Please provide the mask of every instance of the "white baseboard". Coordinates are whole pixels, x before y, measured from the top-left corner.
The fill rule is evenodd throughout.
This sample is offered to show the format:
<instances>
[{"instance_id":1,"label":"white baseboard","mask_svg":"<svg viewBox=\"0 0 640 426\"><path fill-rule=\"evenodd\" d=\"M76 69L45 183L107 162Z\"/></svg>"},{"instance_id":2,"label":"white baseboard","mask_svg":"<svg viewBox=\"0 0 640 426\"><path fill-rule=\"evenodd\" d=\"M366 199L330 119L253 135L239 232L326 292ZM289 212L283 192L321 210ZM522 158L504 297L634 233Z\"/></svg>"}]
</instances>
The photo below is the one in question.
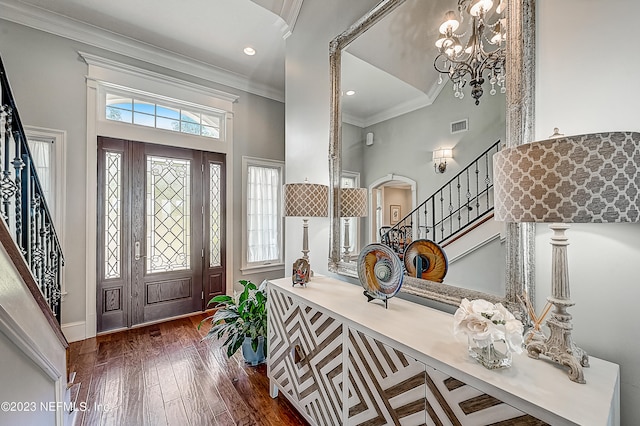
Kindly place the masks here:
<instances>
[{"instance_id":1,"label":"white baseboard","mask_svg":"<svg viewBox=\"0 0 640 426\"><path fill-rule=\"evenodd\" d=\"M86 327L85 321L80 321L76 322L62 324L61 327L62 331L68 342L74 342L86 339L85 327Z\"/></svg>"}]
</instances>

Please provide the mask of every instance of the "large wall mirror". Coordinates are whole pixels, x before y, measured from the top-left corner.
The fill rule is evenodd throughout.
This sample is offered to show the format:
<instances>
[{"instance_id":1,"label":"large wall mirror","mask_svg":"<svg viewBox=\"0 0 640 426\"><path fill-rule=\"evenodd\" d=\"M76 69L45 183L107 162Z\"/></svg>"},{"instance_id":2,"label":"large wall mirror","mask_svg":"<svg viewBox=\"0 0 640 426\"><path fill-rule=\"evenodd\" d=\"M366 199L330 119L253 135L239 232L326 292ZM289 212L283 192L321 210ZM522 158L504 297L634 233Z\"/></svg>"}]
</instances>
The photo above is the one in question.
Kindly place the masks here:
<instances>
[{"instance_id":1,"label":"large wall mirror","mask_svg":"<svg viewBox=\"0 0 640 426\"><path fill-rule=\"evenodd\" d=\"M331 94L330 171L332 181L331 202L331 247L329 271L357 278L356 266L357 252L366 244L377 241L380 227L393 224L393 214L407 214L498 140L504 147L532 141L533 121L534 1L506 0L507 41L506 93L490 94L488 83L477 107L466 89L466 99L457 99L448 76L439 74L434 67L439 26L445 13L458 7L457 0L384 0L351 27L332 41L330 47ZM525 291L534 296L533 258L534 225L498 224L497 236L488 239L483 250L465 258L455 256L443 284L406 276L402 291L456 306L463 297L505 302L519 312L517 297ZM362 218L341 219L341 188L362 187L368 190L368 213ZM436 148L453 148L454 156L444 174L435 172L431 155ZM466 132L453 132L452 123L465 122Z\"/></svg>"}]
</instances>

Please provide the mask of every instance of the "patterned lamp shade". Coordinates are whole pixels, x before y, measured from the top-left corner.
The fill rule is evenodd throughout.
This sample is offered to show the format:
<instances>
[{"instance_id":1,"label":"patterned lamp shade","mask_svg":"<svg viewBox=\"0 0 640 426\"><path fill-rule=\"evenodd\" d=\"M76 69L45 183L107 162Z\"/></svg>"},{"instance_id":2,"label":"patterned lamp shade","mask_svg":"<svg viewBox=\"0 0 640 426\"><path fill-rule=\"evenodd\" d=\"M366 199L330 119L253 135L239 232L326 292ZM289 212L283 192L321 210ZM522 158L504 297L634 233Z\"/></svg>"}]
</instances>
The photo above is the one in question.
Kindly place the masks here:
<instances>
[{"instance_id":1,"label":"patterned lamp shade","mask_svg":"<svg viewBox=\"0 0 640 426\"><path fill-rule=\"evenodd\" d=\"M324 185L307 183L284 184L284 216L309 217L328 217L328 186Z\"/></svg>"},{"instance_id":2,"label":"patterned lamp shade","mask_svg":"<svg viewBox=\"0 0 640 426\"><path fill-rule=\"evenodd\" d=\"M340 217L366 217L368 214L367 198L368 190L365 188L341 188L340 211Z\"/></svg>"},{"instance_id":3,"label":"patterned lamp shade","mask_svg":"<svg viewBox=\"0 0 640 426\"><path fill-rule=\"evenodd\" d=\"M500 221L517 222L589 223L596 222L640 222L640 132L612 132L563 137L541 141L504 149L494 155L494 171L495 219Z\"/></svg>"}]
</instances>

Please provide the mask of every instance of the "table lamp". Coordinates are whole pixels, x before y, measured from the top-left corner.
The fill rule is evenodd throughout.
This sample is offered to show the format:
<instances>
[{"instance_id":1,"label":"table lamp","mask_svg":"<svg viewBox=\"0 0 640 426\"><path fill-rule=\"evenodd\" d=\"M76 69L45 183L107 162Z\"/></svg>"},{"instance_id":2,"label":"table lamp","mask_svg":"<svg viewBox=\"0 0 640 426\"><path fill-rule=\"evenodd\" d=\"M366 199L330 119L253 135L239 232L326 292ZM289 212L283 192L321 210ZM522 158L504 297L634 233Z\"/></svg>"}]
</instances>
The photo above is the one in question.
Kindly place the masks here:
<instances>
[{"instance_id":1,"label":"table lamp","mask_svg":"<svg viewBox=\"0 0 640 426\"><path fill-rule=\"evenodd\" d=\"M359 217L366 217L368 214L367 196L368 192L367 188L341 188L340 209L340 217L344 218L344 250L343 257L345 262L349 261L351 241L350 240L350 218Z\"/></svg>"},{"instance_id":2,"label":"table lamp","mask_svg":"<svg viewBox=\"0 0 640 426\"><path fill-rule=\"evenodd\" d=\"M303 257L307 262L309 261L308 236L308 217L328 217L328 186L319 184L311 184L305 179L305 183L293 183L284 185L284 194L283 198L284 204L284 216L289 217L303 217L303 247L302 249Z\"/></svg>"},{"instance_id":3,"label":"table lamp","mask_svg":"<svg viewBox=\"0 0 640 426\"><path fill-rule=\"evenodd\" d=\"M494 173L495 219L499 221L516 222L548 222L555 235L551 236L552 254L552 295L547 299L555 308L546 324L550 332L549 338L532 341L527 347L529 356L537 359L541 354L562 365L569 367L569 379L579 383L585 383L582 367L588 367L589 359L585 351L576 346L572 338L572 317L566 310L575 304L570 297L567 257L568 240L564 233L571 223L640 222L640 132L612 132L554 138L504 149L494 155Z\"/></svg>"}]
</instances>

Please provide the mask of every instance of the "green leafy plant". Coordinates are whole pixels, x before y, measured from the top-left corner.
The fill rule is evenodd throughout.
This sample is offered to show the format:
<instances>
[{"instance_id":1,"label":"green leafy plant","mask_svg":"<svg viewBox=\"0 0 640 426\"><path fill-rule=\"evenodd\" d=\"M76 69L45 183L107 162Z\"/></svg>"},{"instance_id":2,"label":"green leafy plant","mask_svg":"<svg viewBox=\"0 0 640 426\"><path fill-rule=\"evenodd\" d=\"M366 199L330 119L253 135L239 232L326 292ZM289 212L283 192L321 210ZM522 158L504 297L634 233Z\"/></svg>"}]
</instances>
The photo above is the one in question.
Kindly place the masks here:
<instances>
[{"instance_id":1,"label":"green leafy plant","mask_svg":"<svg viewBox=\"0 0 640 426\"><path fill-rule=\"evenodd\" d=\"M232 296L224 295L215 296L209 301L209 305L216 303L218 310L211 316L203 320L198 326L198 330L204 321L211 320L212 327L204 339L221 338L227 337L222 346L226 348L227 356L232 357L242 345L246 336L251 338L251 346L254 352L257 352L260 338L264 340L263 349L266 357L266 338L267 334L266 281L261 284L259 288L252 282L245 280L238 281L243 287L243 291Z\"/></svg>"}]
</instances>

